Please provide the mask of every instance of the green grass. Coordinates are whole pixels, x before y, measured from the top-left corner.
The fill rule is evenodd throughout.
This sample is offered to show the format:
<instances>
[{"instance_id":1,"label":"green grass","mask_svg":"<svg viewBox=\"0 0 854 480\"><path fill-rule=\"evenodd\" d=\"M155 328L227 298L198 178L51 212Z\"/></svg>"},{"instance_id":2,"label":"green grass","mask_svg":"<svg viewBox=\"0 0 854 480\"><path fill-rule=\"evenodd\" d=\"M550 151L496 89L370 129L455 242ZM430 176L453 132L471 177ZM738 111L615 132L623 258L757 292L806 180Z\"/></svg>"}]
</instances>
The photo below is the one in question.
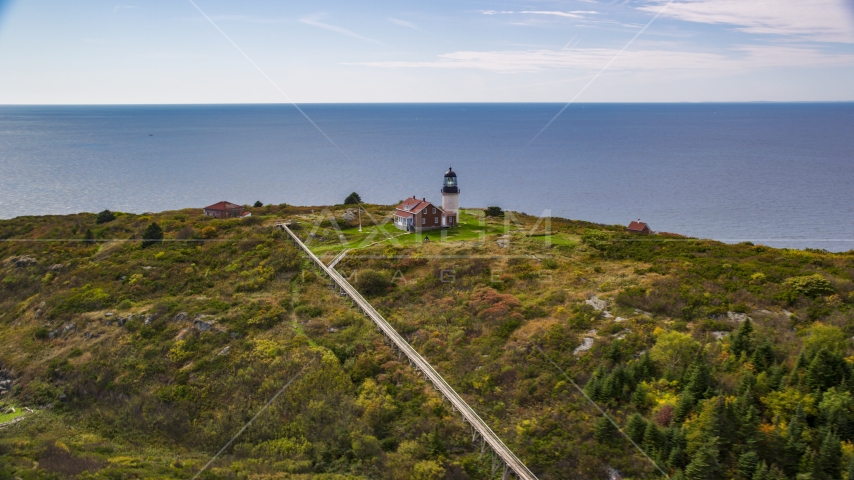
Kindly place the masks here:
<instances>
[{"instance_id":1,"label":"green grass","mask_svg":"<svg viewBox=\"0 0 854 480\"><path fill-rule=\"evenodd\" d=\"M0 424L6 423L24 415L26 411L13 405L15 408L15 413L6 414L4 413L0 413Z\"/></svg>"},{"instance_id":2,"label":"green grass","mask_svg":"<svg viewBox=\"0 0 854 480\"><path fill-rule=\"evenodd\" d=\"M316 255L334 255L344 249L360 249L380 245L390 245L398 247L407 247L421 244L427 236L430 242L467 242L484 243L503 235L524 235L541 242L570 247L577 246L580 236L560 233L544 234L545 230L542 225L535 230L530 230L530 225L521 226L514 217L486 218L481 210L461 210L459 216L459 225L453 228L428 231L421 233L409 233L399 230L390 223L381 223L363 224L360 232L358 227L341 228L336 231L333 227L317 228L310 221L300 222L304 231L322 237L324 240L312 239L308 243Z\"/></svg>"}]
</instances>

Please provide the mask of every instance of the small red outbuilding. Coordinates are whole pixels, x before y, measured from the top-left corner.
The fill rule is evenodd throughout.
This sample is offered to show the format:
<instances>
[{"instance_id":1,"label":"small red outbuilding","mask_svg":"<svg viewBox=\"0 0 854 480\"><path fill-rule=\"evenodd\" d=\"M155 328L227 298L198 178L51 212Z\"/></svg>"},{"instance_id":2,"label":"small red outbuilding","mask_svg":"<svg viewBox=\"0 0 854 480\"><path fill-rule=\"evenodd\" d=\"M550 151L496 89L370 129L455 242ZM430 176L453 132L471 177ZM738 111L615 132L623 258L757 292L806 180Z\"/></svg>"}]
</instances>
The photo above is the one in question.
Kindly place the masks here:
<instances>
[{"instance_id":1,"label":"small red outbuilding","mask_svg":"<svg viewBox=\"0 0 854 480\"><path fill-rule=\"evenodd\" d=\"M222 201L206 207L203 210L206 216L210 216L216 218L237 218L243 215L243 206L235 204L226 201Z\"/></svg>"},{"instance_id":2,"label":"small red outbuilding","mask_svg":"<svg viewBox=\"0 0 854 480\"><path fill-rule=\"evenodd\" d=\"M641 222L639 218L637 221L631 221L627 228L628 232L648 234L652 233L652 232L647 223Z\"/></svg>"}]
</instances>

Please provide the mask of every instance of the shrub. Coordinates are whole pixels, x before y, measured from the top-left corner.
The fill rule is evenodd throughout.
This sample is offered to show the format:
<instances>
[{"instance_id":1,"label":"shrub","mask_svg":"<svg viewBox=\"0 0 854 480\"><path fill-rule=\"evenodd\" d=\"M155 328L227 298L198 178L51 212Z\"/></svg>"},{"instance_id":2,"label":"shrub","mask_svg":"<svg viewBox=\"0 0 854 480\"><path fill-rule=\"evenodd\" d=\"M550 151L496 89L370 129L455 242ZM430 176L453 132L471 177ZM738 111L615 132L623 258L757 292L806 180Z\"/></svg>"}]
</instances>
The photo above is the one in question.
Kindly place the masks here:
<instances>
[{"instance_id":1,"label":"shrub","mask_svg":"<svg viewBox=\"0 0 854 480\"><path fill-rule=\"evenodd\" d=\"M813 274L813 275L794 277L788 279L783 283L795 292L802 294L809 297L816 297L822 295L826 295L834 293L834 289L832 284L820 274Z\"/></svg>"},{"instance_id":2,"label":"shrub","mask_svg":"<svg viewBox=\"0 0 854 480\"><path fill-rule=\"evenodd\" d=\"M485 211L485 215L488 217L499 217L504 215L503 211L500 207L496 206L488 206Z\"/></svg>"},{"instance_id":3,"label":"shrub","mask_svg":"<svg viewBox=\"0 0 854 480\"><path fill-rule=\"evenodd\" d=\"M186 225L177 232L176 237L178 239L185 240L192 239L194 234L193 226Z\"/></svg>"},{"instance_id":4,"label":"shrub","mask_svg":"<svg viewBox=\"0 0 854 480\"><path fill-rule=\"evenodd\" d=\"M105 210L98 213L96 217L96 224L100 224L107 223L113 221L116 217L114 213L109 210Z\"/></svg>"},{"instance_id":5,"label":"shrub","mask_svg":"<svg viewBox=\"0 0 854 480\"><path fill-rule=\"evenodd\" d=\"M91 229L89 228L88 227L85 231L84 236L84 243L88 244L92 244L95 243L95 238L93 233Z\"/></svg>"},{"instance_id":6,"label":"shrub","mask_svg":"<svg viewBox=\"0 0 854 480\"><path fill-rule=\"evenodd\" d=\"M155 221L147 226L143 234L142 248L145 248L149 246L153 245L162 241L163 237L163 230Z\"/></svg>"},{"instance_id":7,"label":"shrub","mask_svg":"<svg viewBox=\"0 0 854 480\"><path fill-rule=\"evenodd\" d=\"M264 204L260 201L256 201L253 205L253 207L258 208L263 207Z\"/></svg>"},{"instance_id":8,"label":"shrub","mask_svg":"<svg viewBox=\"0 0 854 480\"><path fill-rule=\"evenodd\" d=\"M349 205L353 205L362 203L362 201L358 193L354 192L353 192L344 200L344 204Z\"/></svg>"},{"instance_id":9,"label":"shrub","mask_svg":"<svg viewBox=\"0 0 854 480\"><path fill-rule=\"evenodd\" d=\"M611 236L610 234L600 230L590 229L586 229L582 235L581 241L586 245L601 251L606 249L610 244Z\"/></svg>"},{"instance_id":10,"label":"shrub","mask_svg":"<svg viewBox=\"0 0 854 480\"><path fill-rule=\"evenodd\" d=\"M202 228L201 233L203 238L208 239L212 238L216 236L217 232L216 228L212 226L209 226Z\"/></svg>"},{"instance_id":11,"label":"shrub","mask_svg":"<svg viewBox=\"0 0 854 480\"><path fill-rule=\"evenodd\" d=\"M67 298L58 306L57 310L78 313L97 310L103 308L110 303L111 299L110 295L101 288L95 288L87 285L78 290L72 290L73 294Z\"/></svg>"},{"instance_id":12,"label":"shrub","mask_svg":"<svg viewBox=\"0 0 854 480\"><path fill-rule=\"evenodd\" d=\"M377 271L368 269L358 273L355 283L357 289L364 294L369 295L378 295L384 293L392 283L385 275Z\"/></svg>"}]
</instances>

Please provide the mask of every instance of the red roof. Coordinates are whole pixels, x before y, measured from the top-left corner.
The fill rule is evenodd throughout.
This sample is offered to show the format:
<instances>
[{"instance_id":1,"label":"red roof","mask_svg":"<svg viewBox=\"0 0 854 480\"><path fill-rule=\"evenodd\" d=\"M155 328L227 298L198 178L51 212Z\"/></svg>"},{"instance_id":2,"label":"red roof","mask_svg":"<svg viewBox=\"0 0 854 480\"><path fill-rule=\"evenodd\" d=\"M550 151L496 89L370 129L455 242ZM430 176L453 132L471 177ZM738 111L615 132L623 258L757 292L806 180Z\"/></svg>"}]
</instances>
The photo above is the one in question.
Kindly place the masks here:
<instances>
[{"instance_id":1,"label":"red roof","mask_svg":"<svg viewBox=\"0 0 854 480\"><path fill-rule=\"evenodd\" d=\"M645 230L649 230L649 229L648 225L644 222L640 222L639 220L637 221L631 221L627 228L630 231L635 231L640 232Z\"/></svg>"},{"instance_id":2,"label":"red roof","mask_svg":"<svg viewBox=\"0 0 854 480\"><path fill-rule=\"evenodd\" d=\"M429 206L433 204L425 200L420 200L414 197L411 197L402 202L401 204L396 207L397 213L400 216L407 216L402 214L402 212L407 212L416 213Z\"/></svg>"},{"instance_id":3,"label":"red roof","mask_svg":"<svg viewBox=\"0 0 854 480\"><path fill-rule=\"evenodd\" d=\"M225 201L222 201L206 207L203 209L206 210L223 211L232 209L243 208L239 205L235 204Z\"/></svg>"}]
</instances>

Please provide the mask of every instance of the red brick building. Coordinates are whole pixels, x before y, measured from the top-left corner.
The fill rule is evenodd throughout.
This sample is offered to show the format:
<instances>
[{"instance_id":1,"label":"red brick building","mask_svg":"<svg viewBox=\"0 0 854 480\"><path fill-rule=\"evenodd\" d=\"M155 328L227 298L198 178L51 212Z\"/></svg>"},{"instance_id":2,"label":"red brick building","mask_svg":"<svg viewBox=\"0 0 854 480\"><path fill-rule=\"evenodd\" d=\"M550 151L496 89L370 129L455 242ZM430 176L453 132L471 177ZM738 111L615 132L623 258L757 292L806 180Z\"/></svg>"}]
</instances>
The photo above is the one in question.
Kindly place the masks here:
<instances>
[{"instance_id":1,"label":"red brick building","mask_svg":"<svg viewBox=\"0 0 854 480\"><path fill-rule=\"evenodd\" d=\"M417 232L442 228L442 219L443 213L442 209L423 199L419 200L413 196L407 199L396 207L394 214L394 225L398 228L402 230Z\"/></svg>"},{"instance_id":2,"label":"red brick building","mask_svg":"<svg viewBox=\"0 0 854 480\"><path fill-rule=\"evenodd\" d=\"M222 201L206 207L204 209L205 215L216 218L240 218L243 214L243 206L224 201Z\"/></svg>"}]
</instances>

